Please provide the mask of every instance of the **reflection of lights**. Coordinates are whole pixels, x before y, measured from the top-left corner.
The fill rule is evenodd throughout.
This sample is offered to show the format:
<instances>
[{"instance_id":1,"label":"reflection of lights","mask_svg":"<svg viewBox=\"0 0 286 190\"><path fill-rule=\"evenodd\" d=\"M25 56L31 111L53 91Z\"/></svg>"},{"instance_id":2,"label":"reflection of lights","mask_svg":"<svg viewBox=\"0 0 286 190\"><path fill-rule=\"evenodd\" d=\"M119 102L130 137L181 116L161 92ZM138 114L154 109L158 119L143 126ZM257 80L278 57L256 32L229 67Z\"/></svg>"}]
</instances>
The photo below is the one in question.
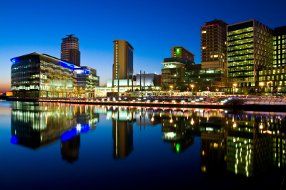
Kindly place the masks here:
<instances>
[{"instance_id":1,"label":"reflection of lights","mask_svg":"<svg viewBox=\"0 0 286 190\"><path fill-rule=\"evenodd\" d=\"M202 156L206 155L205 154L205 151L203 149L202 151Z\"/></svg>"},{"instance_id":2,"label":"reflection of lights","mask_svg":"<svg viewBox=\"0 0 286 190\"><path fill-rule=\"evenodd\" d=\"M259 124L259 129L263 129L264 127L262 123Z\"/></svg>"},{"instance_id":3,"label":"reflection of lights","mask_svg":"<svg viewBox=\"0 0 286 190\"><path fill-rule=\"evenodd\" d=\"M233 124L233 128L236 128L237 127L237 123L235 121Z\"/></svg>"},{"instance_id":4,"label":"reflection of lights","mask_svg":"<svg viewBox=\"0 0 286 190\"><path fill-rule=\"evenodd\" d=\"M194 125L195 122L194 121L192 117L190 124L193 125Z\"/></svg>"},{"instance_id":5,"label":"reflection of lights","mask_svg":"<svg viewBox=\"0 0 286 190\"><path fill-rule=\"evenodd\" d=\"M169 122L172 123L173 123L173 118L171 117Z\"/></svg>"},{"instance_id":6,"label":"reflection of lights","mask_svg":"<svg viewBox=\"0 0 286 190\"><path fill-rule=\"evenodd\" d=\"M174 139L176 137L176 133L172 132L168 132L164 133L164 138L167 139Z\"/></svg>"},{"instance_id":7,"label":"reflection of lights","mask_svg":"<svg viewBox=\"0 0 286 190\"><path fill-rule=\"evenodd\" d=\"M181 150L181 145L178 143L177 142L175 146L176 147L176 151L178 154Z\"/></svg>"},{"instance_id":8,"label":"reflection of lights","mask_svg":"<svg viewBox=\"0 0 286 190\"><path fill-rule=\"evenodd\" d=\"M218 143L214 143L213 146L214 148L218 148Z\"/></svg>"},{"instance_id":9,"label":"reflection of lights","mask_svg":"<svg viewBox=\"0 0 286 190\"><path fill-rule=\"evenodd\" d=\"M151 122L154 122L154 117L152 117L151 120Z\"/></svg>"},{"instance_id":10,"label":"reflection of lights","mask_svg":"<svg viewBox=\"0 0 286 190\"><path fill-rule=\"evenodd\" d=\"M201 170L204 174L206 171L206 166L202 166L201 169Z\"/></svg>"},{"instance_id":11,"label":"reflection of lights","mask_svg":"<svg viewBox=\"0 0 286 190\"><path fill-rule=\"evenodd\" d=\"M11 143L14 144L18 144L19 140L18 137L13 135L10 140Z\"/></svg>"},{"instance_id":12,"label":"reflection of lights","mask_svg":"<svg viewBox=\"0 0 286 190\"><path fill-rule=\"evenodd\" d=\"M77 124L76 129L77 132L80 132L81 130L81 124Z\"/></svg>"}]
</instances>

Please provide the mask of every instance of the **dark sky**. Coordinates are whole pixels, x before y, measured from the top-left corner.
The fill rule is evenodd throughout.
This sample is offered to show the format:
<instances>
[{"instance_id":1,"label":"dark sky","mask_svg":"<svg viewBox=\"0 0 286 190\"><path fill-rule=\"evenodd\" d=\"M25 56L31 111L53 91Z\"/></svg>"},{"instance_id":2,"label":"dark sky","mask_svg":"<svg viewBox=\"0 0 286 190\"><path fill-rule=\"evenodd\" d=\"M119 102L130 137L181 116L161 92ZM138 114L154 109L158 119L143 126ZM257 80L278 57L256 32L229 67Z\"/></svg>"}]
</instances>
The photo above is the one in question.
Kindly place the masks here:
<instances>
[{"instance_id":1,"label":"dark sky","mask_svg":"<svg viewBox=\"0 0 286 190\"><path fill-rule=\"evenodd\" d=\"M230 24L254 18L271 27L286 25L286 0L274 0L270 1L260 0L222 0L218 1L208 0L138 0L0 0L0 63L2 68L0 72L0 90L7 87L10 82L10 58L35 51L60 57L60 48L61 38L68 34L75 34L80 40L80 48L82 56L82 64L96 68L103 82L111 78L111 71L113 59L113 47L112 40L117 39L124 39L130 42L135 49L134 58L135 73L141 70L160 73L163 57L170 57L170 47L177 45L184 46L196 55L196 63L200 63L200 28L205 22L216 18L221 19Z\"/></svg>"}]
</instances>

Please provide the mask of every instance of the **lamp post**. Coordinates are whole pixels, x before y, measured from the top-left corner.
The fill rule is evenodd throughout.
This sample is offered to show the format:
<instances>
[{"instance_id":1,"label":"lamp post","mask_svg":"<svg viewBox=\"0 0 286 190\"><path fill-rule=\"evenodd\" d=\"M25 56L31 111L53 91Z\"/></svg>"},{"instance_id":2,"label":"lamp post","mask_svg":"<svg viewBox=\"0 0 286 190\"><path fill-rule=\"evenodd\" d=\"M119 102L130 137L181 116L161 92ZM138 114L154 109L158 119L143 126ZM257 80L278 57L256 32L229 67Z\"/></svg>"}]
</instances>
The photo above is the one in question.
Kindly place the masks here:
<instances>
[{"instance_id":1,"label":"lamp post","mask_svg":"<svg viewBox=\"0 0 286 190\"><path fill-rule=\"evenodd\" d=\"M233 96L235 91L236 90L237 84L238 83L233 83Z\"/></svg>"},{"instance_id":2,"label":"lamp post","mask_svg":"<svg viewBox=\"0 0 286 190\"><path fill-rule=\"evenodd\" d=\"M264 82L260 82L259 85L261 90L260 91L261 93L265 84L264 83Z\"/></svg>"},{"instance_id":3,"label":"lamp post","mask_svg":"<svg viewBox=\"0 0 286 190\"><path fill-rule=\"evenodd\" d=\"M269 81L265 84L267 84L267 88L269 89L269 94L271 91L271 85L272 81Z\"/></svg>"},{"instance_id":4,"label":"lamp post","mask_svg":"<svg viewBox=\"0 0 286 190\"><path fill-rule=\"evenodd\" d=\"M189 85L191 86L192 92L192 96L193 94L193 90L195 86L194 84Z\"/></svg>"}]
</instances>

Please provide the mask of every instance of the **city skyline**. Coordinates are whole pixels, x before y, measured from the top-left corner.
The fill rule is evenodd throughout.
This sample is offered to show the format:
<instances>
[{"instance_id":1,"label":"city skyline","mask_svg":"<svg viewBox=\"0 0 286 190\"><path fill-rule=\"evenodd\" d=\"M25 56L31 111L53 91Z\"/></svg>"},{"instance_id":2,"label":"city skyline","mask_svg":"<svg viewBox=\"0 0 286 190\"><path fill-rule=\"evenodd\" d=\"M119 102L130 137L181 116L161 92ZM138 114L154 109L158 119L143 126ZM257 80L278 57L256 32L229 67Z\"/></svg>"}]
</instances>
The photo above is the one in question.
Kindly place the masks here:
<instances>
[{"instance_id":1,"label":"city skyline","mask_svg":"<svg viewBox=\"0 0 286 190\"><path fill-rule=\"evenodd\" d=\"M124 39L128 41L133 45L135 50L134 57L134 73L138 73L141 70L160 73L162 66L163 57L168 57L170 49L174 46L183 46L195 54L195 63L200 63L201 52L200 51L200 30L204 23L214 19L221 19L230 24L251 19L256 19L272 28L285 25L286 15L283 15L283 10L282 6L285 2L278 0L269 5L267 2L255 1L248 2L246 7L244 1L237 1L233 2L221 1L215 10L211 10L213 6L218 5L218 3L209 1L210 6L204 7L204 4L199 2L193 3L186 1L164 1L164 6L161 1L151 2L147 1L135 3L129 0L113 2L107 5L109 1L104 3L96 2L87 0L79 2L73 1L69 1L69 5L65 4L64 0L59 2L54 0L45 3L46 1L38 2L34 0L30 0L23 2L16 0L12 1L4 1L1 6L0 17L0 23L5 23L0 32L0 60L2 67L0 74L0 91L5 91L9 89L10 85L10 79L11 67L10 58L34 52L46 53L56 57L60 57L60 47L61 39L66 35L71 33L76 35L81 40L82 64L96 68L103 84L112 77L113 50L112 41L115 39ZM117 9L124 10L124 14L116 14ZM37 4L37 8L29 6L34 3ZM243 9L243 16L237 13ZM77 11L78 14L67 14ZM15 15L10 15L12 9ZM161 14L169 12L173 14ZM48 17L47 14L54 14ZM186 3L186 7L181 5ZM67 5L69 9L64 9ZM143 14L138 14L139 10ZM113 18L110 14L117 17ZM238 5L234 7L233 3ZM259 3L259 7L255 6ZM263 14L266 12L270 14Z\"/></svg>"}]
</instances>

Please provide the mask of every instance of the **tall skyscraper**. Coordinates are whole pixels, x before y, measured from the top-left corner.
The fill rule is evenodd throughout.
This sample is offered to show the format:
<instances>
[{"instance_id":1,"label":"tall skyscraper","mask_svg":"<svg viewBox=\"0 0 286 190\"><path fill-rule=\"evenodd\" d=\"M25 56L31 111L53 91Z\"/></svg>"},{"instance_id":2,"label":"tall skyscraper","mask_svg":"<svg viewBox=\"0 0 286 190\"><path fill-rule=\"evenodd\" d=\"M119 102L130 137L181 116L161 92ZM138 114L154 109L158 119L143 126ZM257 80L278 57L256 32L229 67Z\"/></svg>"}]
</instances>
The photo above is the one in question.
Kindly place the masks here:
<instances>
[{"instance_id":1,"label":"tall skyscraper","mask_svg":"<svg viewBox=\"0 0 286 190\"><path fill-rule=\"evenodd\" d=\"M211 22L206 22L204 26L201 29L201 51L202 69L218 69L225 70L226 68L226 55L227 51L226 40L226 35L227 25L224 21L215 19L217 20L209 21Z\"/></svg>"},{"instance_id":2,"label":"tall skyscraper","mask_svg":"<svg viewBox=\"0 0 286 190\"><path fill-rule=\"evenodd\" d=\"M128 81L127 83L129 87L129 78L130 80L132 79L133 71L133 48L130 44L130 43L124 40L115 40L114 43L114 54L113 73L113 83L115 79L116 80L120 80L124 79Z\"/></svg>"},{"instance_id":3,"label":"tall skyscraper","mask_svg":"<svg viewBox=\"0 0 286 190\"><path fill-rule=\"evenodd\" d=\"M79 43L79 39L72 34L71 35L67 35L66 37L62 39L61 48L61 58L62 60L70 62L77 66L80 66L80 58Z\"/></svg>"},{"instance_id":4,"label":"tall skyscraper","mask_svg":"<svg viewBox=\"0 0 286 190\"><path fill-rule=\"evenodd\" d=\"M228 26L227 33L227 55L228 77L233 86L237 93L246 93L256 91L260 88L259 71L261 71L267 67L273 65L273 31L269 28L261 23L255 20L246 21Z\"/></svg>"}]
</instances>

